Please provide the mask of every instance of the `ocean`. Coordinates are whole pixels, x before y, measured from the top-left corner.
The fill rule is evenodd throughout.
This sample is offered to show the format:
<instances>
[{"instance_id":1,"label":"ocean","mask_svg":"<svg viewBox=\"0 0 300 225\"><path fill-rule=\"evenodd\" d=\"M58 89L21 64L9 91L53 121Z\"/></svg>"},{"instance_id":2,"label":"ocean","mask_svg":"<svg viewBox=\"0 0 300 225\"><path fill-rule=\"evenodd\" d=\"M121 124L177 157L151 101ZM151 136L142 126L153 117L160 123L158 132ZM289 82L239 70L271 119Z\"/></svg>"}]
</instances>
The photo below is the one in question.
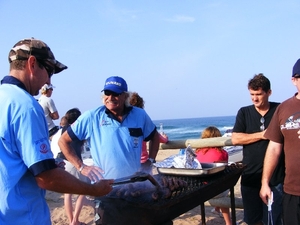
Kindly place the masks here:
<instances>
[{"instance_id":1,"label":"ocean","mask_svg":"<svg viewBox=\"0 0 300 225\"><path fill-rule=\"evenodd\" d=\"M153 120L153 121L157 127L158 131L162 130L167 135L169 140L176 140L195 139L200 138L201 133L206 127L211 126L216 126L221 132L223 136L226 130L232 128L235 122L235 116L221 116L219 117L202 117L198 118L178 119L157 120Z\"/></svg>"}]
</instances>

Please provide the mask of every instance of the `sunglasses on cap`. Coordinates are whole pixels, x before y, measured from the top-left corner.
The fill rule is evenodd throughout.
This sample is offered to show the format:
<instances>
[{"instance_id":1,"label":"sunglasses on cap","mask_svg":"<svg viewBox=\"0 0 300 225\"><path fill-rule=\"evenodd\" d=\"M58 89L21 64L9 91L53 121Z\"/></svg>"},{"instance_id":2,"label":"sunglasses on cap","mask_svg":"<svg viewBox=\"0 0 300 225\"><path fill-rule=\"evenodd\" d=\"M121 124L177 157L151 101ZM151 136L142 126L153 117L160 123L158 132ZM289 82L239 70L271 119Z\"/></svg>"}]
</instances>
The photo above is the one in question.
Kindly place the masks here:
<instances>
[{"instance_id":1,"label":"sunglasses on cap","mask_svg":"<svg viewBox=\"0 0 300 225\"><path fill-rule=\"evenodd\" d=\"M48 64L44 61L40 59L37 59L38 62L44 67L48 74L49 78L51 78L51 77L54 73L55 71L53 67Z\"/></svg>"},{"instance_id":2,"label":"sunglasses on cap","mask_svg":"<svg viewBox=\"0 0 300 225\"><path fill-rule=\"evenodd\" d=\"M123 93L117 93L112 91L106 90L105 89L104 93L106 96L110 96L117 97L121 95Z\"/></svg>"}]
</instances>

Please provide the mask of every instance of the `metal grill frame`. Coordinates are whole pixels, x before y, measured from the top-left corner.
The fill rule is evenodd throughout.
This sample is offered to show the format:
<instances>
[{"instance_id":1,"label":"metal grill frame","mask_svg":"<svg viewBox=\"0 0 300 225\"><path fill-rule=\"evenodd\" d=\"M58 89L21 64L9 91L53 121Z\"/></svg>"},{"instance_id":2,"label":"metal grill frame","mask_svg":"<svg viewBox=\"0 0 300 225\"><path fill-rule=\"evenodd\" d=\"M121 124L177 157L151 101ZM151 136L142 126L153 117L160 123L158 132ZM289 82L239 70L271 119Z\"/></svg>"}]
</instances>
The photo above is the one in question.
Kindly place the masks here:
<instances>
[{"instance_id":1,"label":"metal grill frame","mask_svg":"<svg viewBox=\"0 0 300 225\"><path fill-rule=\"evenodd\" d=\"M140 225L140 224L147 225L161 225L170 221L190 210L200 205L201 206L202 224L205 224L205 219L204 202L223 192L228 189L230 189L232 223L236 225L236 217L234 195L234 187L245 167L241 164L230 166L219 174L214 176L205 178L208 183L192 193L183 196L179 198L175 198L169 201L165 201L165 204L136 204L133 202L129 202L125 200L116 198L100 197L102 203L104 208L104 213L102 223L104 225L119 225L123 224Z\"/></svg>"}]
</instances>

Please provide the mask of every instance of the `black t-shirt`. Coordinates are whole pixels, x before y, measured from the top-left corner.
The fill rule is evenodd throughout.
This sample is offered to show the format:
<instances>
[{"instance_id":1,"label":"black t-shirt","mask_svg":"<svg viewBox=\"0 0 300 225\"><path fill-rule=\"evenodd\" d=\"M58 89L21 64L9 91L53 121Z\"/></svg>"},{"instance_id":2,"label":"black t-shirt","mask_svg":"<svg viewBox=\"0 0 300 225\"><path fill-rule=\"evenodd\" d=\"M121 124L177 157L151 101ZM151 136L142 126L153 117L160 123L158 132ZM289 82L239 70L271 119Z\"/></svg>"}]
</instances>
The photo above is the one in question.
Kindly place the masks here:
<instances>
[{"instance_id":1,"label":"black t-shirt","mask_svg":"<svg viewBox=\"0 0 300 225\"><path fill-rule=\"evenodd\" d=\"M244 171L242 175L241 184L247 186L260 187L261 183L263 164L265 154L269 141L270 140L262 140L249 144L243 146L243 163L247 166ZM261 115L256 111L254 104L249 106L243 107L239 110L237 114L233 132L242 133L253 133L260 132L261 122ZM270 185L273 186L283 182L284 176L284 155L282 150L282 155L270 181ZM280 103L270 102L270 107L268 111L264 116L264 126L266 130L276 109L279 104Z\"/></svg>"}]
</instances>

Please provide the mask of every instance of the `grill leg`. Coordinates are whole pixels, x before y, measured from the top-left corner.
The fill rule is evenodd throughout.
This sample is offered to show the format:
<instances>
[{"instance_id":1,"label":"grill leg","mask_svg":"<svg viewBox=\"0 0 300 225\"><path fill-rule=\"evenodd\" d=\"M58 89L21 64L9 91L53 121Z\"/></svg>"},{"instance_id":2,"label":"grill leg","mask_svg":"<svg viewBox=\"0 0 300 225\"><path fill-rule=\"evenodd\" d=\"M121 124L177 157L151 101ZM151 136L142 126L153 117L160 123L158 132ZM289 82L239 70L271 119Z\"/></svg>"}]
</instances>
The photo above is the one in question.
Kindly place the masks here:
<instances>
[{"instance_id":1,"label":"grill leg","mask_svg":"<svg viewBox=\"0 0 300 225\"><path fill-rule=\"evenodd\" d=\"M236 223L236 218L235 203L234 188L234 186L232 186L231 188L230 186L230 191L231 207L232 223L233 224L235 225Z\"/></svg>"},{"instance_id":2,"label":"grill leg","mask_svg":"<svg viewBox=\"0 0 300 225\"><path fill-rule=\"evenodd\" d=\"M95 199L94 204L95 202L95 214L94 221L96 225L101 225L102 223L103 214L103 210L102 207L103 207L102 203L99 199Z\"/></svg>"},{"instance_id":3,"label":"grill leg","mask_svg":"<svg viewBox=\"0 0 300 225\"><path fill-rule=\"evenodd\" d=\"M204 202L203 202L200 204L201 216L202 225L206 225L205 213L205 209Z\"/></svg>"}]
</instances>

